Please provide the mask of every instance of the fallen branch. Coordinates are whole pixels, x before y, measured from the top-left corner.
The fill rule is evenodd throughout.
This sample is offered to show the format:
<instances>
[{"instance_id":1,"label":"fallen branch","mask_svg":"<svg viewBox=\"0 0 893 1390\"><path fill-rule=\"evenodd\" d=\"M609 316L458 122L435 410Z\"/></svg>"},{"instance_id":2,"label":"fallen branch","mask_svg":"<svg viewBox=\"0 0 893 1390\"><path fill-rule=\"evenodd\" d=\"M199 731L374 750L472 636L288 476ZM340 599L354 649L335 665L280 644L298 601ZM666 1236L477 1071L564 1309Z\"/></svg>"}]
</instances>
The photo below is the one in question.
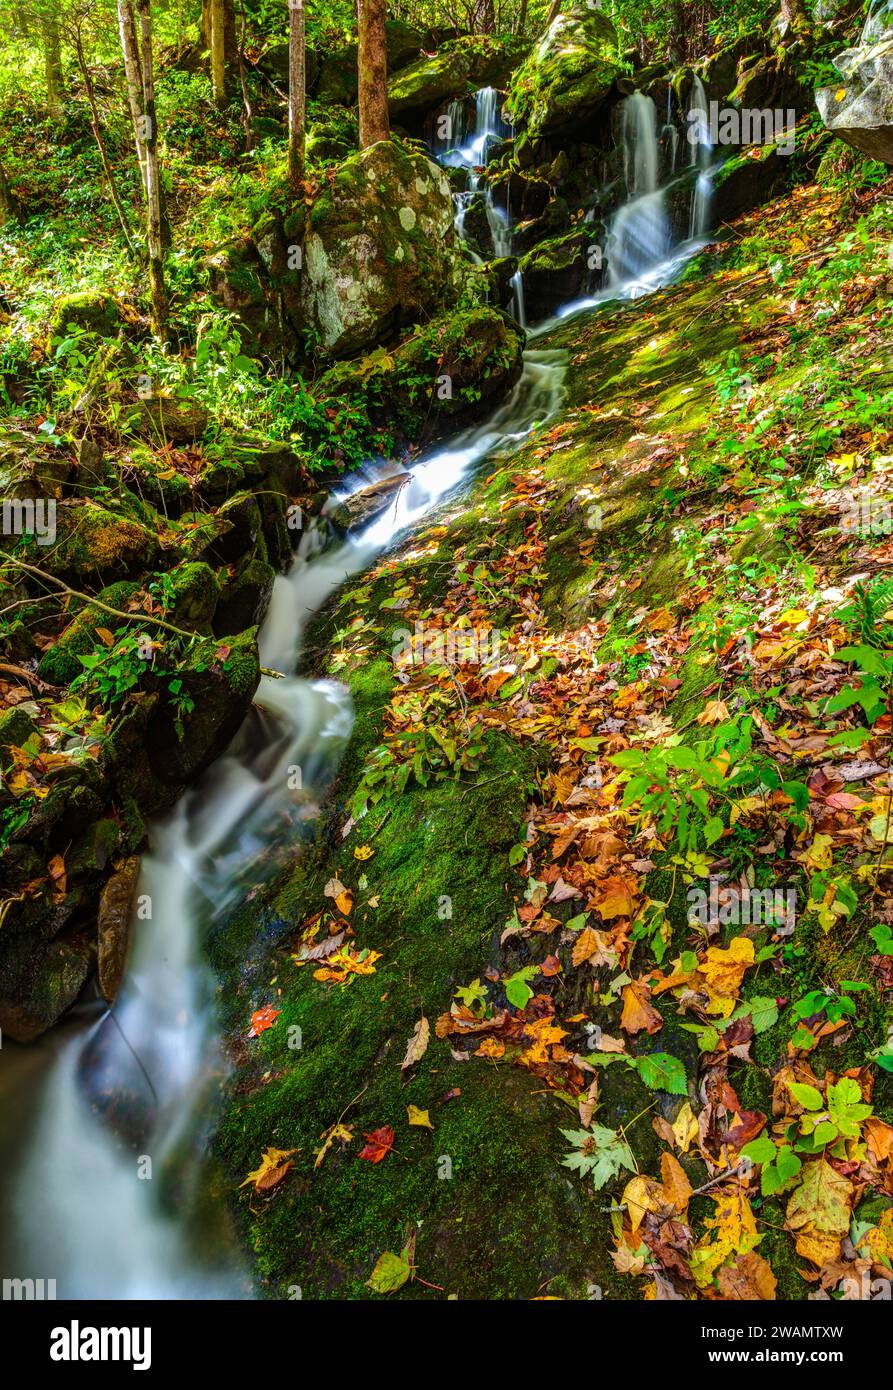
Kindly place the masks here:
<instances>
[{"instance_id":1,"label":"fallen branch","mask_svg":"<svg viewBox=\"0 0 893 1390\"><path fill-rule=\"evenodd\" d=\"M0 552L6 562L54 585L64 593L125 622L149 623L186 639L191 642L203 640L202 634L180 628L166 620L144 613L128 613L74 588L55 576L35 566L17 559L4 552ZM269 668L260 667L261 674L278 679L283 678L283 673Z\"/></svg>"}]
</instances>

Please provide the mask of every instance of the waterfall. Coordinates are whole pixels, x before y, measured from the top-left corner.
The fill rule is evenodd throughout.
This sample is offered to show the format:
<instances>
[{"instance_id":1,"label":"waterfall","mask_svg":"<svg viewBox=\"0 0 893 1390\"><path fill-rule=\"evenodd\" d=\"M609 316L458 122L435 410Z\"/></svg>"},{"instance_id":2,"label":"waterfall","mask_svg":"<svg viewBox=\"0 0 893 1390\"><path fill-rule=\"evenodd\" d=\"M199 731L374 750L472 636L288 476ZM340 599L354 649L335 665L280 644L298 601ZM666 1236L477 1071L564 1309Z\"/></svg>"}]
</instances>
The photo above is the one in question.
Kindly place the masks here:
<instances>
[{"instance_id":1,"label":"waterfall","mask_svg":"<svg viewBox=\"0 0 893 1390\"><path fill-rule=\"evenodd\" d=\"M699 168L692 194L688 234L691 239L704 237L708 227L712 189L710 173L713 149L710 129L709 106L701 77L694 75L687 122L691 142L690 164Z\"/></svg>"},{"instance_id":2,"label":"waterfall","mask_svg":"<svg viewBox=\"0 0 893 1390\"><path fill-rule=\"evenodd\" d=\"M623 163L628 201L615 214L608 237L607 252L610 285L615 288L639 279L642 274L667 257L670 250L670 230L666 211L665 190L659 186L659 152L655 104L649 96L636 92L624 100L622 128Z\"/></svg>"},{"instance_id":3,"label":"waterfall","mask_svg":"<svg viewBox=\"0 0 893 1390\"><path fill-rule=\"evenodd\" d=\"M465 143L449 150L443 161L453 167L465 167L468 171L467 191L454 195L456 207L455 225L460 236L464 236L464 224L470 202L481 186L478 170L486 163L490 144L508 134L509 129L501 119L499 112L499 94L495 88L481 88L475 95L475 126L469 140L464 129L462 136ZM505 214L495 205L489 183L484 183L483 190L486 215L496 258L512 255L512 234L509 210ZM526 326L522 278L517 270L511 280L513 300L512 311L517 322L522 326ZM450 115L456 103L451 103L446 115L452 119Z\"/></svg>"}]
</instances>

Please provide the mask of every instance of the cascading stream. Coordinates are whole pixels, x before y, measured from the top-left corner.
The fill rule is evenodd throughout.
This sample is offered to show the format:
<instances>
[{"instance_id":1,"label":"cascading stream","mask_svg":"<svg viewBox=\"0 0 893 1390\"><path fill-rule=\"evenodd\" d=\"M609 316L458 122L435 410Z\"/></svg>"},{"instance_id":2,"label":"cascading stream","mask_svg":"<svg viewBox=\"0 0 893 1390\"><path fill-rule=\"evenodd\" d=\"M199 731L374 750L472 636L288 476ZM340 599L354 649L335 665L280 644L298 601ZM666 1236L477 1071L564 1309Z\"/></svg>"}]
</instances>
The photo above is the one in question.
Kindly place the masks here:
<instances>
[{"instance_id":1,"label":"cascading stream","mask_svg":"<svg viewBox=\"0 0 893 1390\"><path fill-rule=\"evenodd\" d=\"M213 980L202 945L209 926L259 883L273 846L296 843L313 824L353 725L350 693L339 683L299 676L303 638L308 621L345 580L369 567L379 554L458 488L488 454L514 446L559 409L566 356L560 352L527 349L522 376L508 401L486 422L418 460L392 507L354 539L328 546L321 528L306 532L289 575L277 578L260 638L262 664L283 671L284 679L262 678L253 707L232 745L164 821L152 827L137 899L152 909L135 922L133 950L124 986L114 1008L86 1003L36 1045L0 1049L0 1100L6 1122L0 1141L0 1170L14 1174L3 1186L4 1209L0 1223L0 1271L8 1278L55 1278L58 1298L214 1298L252 1295L222 1201L213 1194L206 1155L223 1063ZM654 103L639 94L628 99L623 123L629 201L614 216L611 284L599 296L564 307L558 317L666 283L698 243L672 250L661 193ZM489 141L500 136L496 92L477 93L475 129L468 143L445 154L443 161L468 167L473 192ZM486 193L497 255L511 247L511 228ZM455 103L456 133L465 140L464 106ZM515 313L523 323L523 295L517 278ZM534 340L553 325L552 319L529 334Z\"/></svg>"},{"instance_id":2,"label":"cascading stream","mask_svg":"<svg viewBox=\"0 0 893 1390\"><path fill-rule=\"evenodd\" d=\"M17 1171L2 1226L4 1276L56 1279L58 1298L152 1298L232 1297L250 1292L220 1203L207 1202L208 1173L202 1155L214 1116L212 1096L222 1068L212 975L203 958L202 941L209 924L262 878L261 854L272 841L297 840L329 784L354 722L349 692L338 683L297 676L306 622L347 578L367 568L383 550L458 487L484 456L517 443L558 408L564 369L562 352L527 351L522 375L509 400L486 422L418 461L394 505L353 540L322 548L319 530L306 534L289 576L277 578L260 641L262 663L287 673L281 680L263 676L253 709L233 744L167 819L153 828L139 883L140 900L151 902L151 916L135 923L133 953L124 987L113 1010L67 1025L33 1049L2 1049L4 1110L16 1131ZM46 1076L35 1087L42 1059ZM114 1097L116 1115L104 1114Z\"/></svg>"}]
</instances>

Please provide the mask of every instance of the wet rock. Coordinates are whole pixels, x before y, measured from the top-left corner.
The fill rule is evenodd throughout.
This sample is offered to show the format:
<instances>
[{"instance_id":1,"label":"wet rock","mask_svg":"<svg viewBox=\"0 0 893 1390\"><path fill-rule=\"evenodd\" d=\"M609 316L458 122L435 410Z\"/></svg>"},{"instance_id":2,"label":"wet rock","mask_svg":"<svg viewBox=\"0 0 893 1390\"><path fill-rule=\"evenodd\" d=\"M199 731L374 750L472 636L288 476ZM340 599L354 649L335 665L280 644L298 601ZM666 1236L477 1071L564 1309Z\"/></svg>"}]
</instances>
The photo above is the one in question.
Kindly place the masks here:
<instances>
[{"instance_id":1,"label":"wet rock","mask_svg":"<svg viewBox=\"0 0 893 1390\"><path fill-rule=\"evenodd\" d=\"M31 1042L54 1024L78 997L92 971L95 957L95 942L85 931L58 938L29 953L27 976L17 981L14 992L7 994L0 984L0 1029L5 1036L21 1043Z\"/></svg>"},{"instance_id":2,"label":"wet rock","mask_svg":"<svg viewBox=\"0 0 893 1390\"><path fill-rule=\"evenodd\" d=\"M139 876L140 858L134 855L128 857L123 864L107 881L100 896L97 929L97 967L100 990L107 1003L112 1004L117 996L125 971L130 932L131 910Z\"/></svg>"},{"instance_id":3,"label":"wet rock","mask_svg":"<svg viewBox=\"0 0 893 1390\"><path fill-rule=\"evenodd\" d=\"M556 17L545 35L522 66L513 74L505 112L514 125L524 124L529 138L575 132L586 126L605 104L622 69L617 50L617 36L611 21L599 10L575 6Z\"/></svg>"},{"instance_id":4,"label":"wet rock","mask_svg":"<svg viewBox=\"0 0 893 1390\"><path fill-rule=\"evenodd\" d=\"M258 557L248 562L223 590L214 620L214 635L225 637L260 624L266 613L275 578L275 572L272 566Z\"/></svg>"},{"instance_id":5,"label":"wet rock","mask_svg":"<svg viewBox=\"0 0 893 1390\"><path fill-rule=\"evenodd\" d=\"M871 158L893 165L893 32L889 38L845 51L833 61L841 76L841 83L816 91L816 103L823 121L831 132Z\"/></svg>"},{"instance_id":6,"label":"wet rock","mask_svg":"<svg viewBox=\"0 0 893 1390\"><path fill-rule=\"evenodd\" d=\"M221 655L217 640L195 643L177 674L181 684L178 707L166 701L156 706L148 730L149 761L155 778L169 789L183 788L222 753L239 728L251 703L260 678L256 628L229 639L226 655Z\"/></svg>"},{"instance_id":7,"label":"wet rock","mask_svg":"<svg viewBox=\"0 0 893 1390\"><path fill-rule=\"evenodd\" d=\"M529 317L534 320L545 318L561 305L579 297L583 294L592 274L588 262L588 248L595 235L578 230L544 241L523 257L519 263L525 294L525 303Z\"/></svg>"},{"instance_id":8,"label":"wet rock","mask_svg":"<svg viewBox=\"0 0 893 1390\"><path fill-rule=\"evenodd\" d=\"M328 513L328 517L337 528L345 532L360 528L391 507L402 489L410 480L410 474L401 472L359 490L334 506Z\"/></svg>"}]
</instances>

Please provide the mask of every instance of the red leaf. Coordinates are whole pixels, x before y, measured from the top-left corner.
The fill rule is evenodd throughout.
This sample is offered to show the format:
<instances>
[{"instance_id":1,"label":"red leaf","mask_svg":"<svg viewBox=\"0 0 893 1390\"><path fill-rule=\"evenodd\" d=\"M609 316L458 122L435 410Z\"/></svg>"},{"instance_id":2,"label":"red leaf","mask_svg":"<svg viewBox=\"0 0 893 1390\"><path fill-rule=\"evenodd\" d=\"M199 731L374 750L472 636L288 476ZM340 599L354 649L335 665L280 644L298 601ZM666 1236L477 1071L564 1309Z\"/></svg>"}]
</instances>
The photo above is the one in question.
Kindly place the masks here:
<instances>
[{"instance_id":1,"label":"red leaf","mask_svg":"<svg viewBox=\"0 0 893 1390\"><path fill-rule=\"evenodd\" d=\"M253 1038L273 1026L281 1011L270 1006L266 1006L254 1012L251 1018L251 1028L247 1036Z\"/></svg>"},{"instance_id":2,"label":"red leaf","mask_svg":"<svg viewBox=\"0 0 893 1390\"><path fill-rule=\"evenodd\" d=\"M376 1164L382 1161L392 1149L395 1138L395 1131L389 1126L383 1126L369 1133L363 1134L367 1142L360 1152L359 1157Z\"/></svg>"}]
</instances>

